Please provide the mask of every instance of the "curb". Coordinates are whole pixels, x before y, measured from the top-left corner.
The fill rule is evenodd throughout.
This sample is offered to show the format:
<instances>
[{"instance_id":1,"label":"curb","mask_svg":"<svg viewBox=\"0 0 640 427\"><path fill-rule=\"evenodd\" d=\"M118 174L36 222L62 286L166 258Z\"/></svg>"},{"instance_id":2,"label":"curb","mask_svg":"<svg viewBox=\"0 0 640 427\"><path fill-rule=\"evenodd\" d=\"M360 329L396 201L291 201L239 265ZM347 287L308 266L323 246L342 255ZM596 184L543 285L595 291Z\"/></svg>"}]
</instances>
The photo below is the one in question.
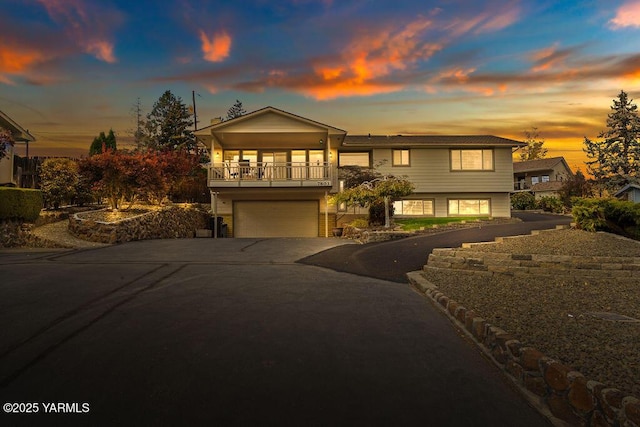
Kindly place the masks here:
<instances>
[{"instance_id":1,"label":"curb","mask_svg":"<svg viewBox=\"0 0 640 427\"><path fill-rule=\"evenodd\" d=\"M418 291L427 297L431 303L449 319L456 329L464 333L505 376L533 406L555 426L562 427L577 425L640 427L640 400L632 396L626 396L619 390L585 378L581 373L548 357L533 347L524 347L515 336L491 324L438 290L437 286L429 281L422 275L422 271L414 271L406 274L410 284Z\"/></svg>"}]
</instances>

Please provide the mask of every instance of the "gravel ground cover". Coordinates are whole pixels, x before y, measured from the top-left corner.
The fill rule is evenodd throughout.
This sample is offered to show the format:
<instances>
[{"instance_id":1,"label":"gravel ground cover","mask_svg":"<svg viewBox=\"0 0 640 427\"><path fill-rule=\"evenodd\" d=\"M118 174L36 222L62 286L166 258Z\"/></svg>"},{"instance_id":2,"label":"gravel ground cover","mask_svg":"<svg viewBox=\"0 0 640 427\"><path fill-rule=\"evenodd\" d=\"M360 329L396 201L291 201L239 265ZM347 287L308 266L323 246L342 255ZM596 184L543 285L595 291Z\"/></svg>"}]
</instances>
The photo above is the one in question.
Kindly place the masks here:
<instances>
[{"instance_id":1,"label":"gravel ground cover","mask_svg":"<svg viewBox=\"0 0 640 427\"><path fill-rule=\"evenodd\" d=\"M589 379L596 380L640 398L640 273L631 280L619 281L611 279L581 279L565 275L553 277L495 275L490 277L444 270L426 272L426 277L444 293L469 309L473 309L490 323L518 336L522 343L535 347L547 355L579 371ZM578 230L558 230L514 239L506 239L503 243L475 246L470 250L477 251L522 254L550 254L580 256L640 257L640 243L604 233L590 233ZM635 322L617 322L592 316L593 312L615 313L639 320Z\"/></svg>"}]
</instances>

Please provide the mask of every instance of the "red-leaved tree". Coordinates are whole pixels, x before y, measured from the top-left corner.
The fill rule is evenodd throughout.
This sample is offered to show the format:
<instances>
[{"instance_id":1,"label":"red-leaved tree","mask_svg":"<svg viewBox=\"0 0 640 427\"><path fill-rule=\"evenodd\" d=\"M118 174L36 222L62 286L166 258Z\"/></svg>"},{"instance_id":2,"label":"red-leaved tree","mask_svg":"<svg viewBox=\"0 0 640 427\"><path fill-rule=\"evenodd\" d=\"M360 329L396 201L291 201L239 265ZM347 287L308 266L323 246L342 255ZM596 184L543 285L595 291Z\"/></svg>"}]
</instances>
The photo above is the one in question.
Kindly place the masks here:
<instances>
[{"instance_id":1,"label":"red-leaved tree","mask_svg":"<svg viewBox=\"0 0 640 427\"><path fill-rule=\"evenodd\" d=\"M109 204L112 209L118 209L127 200L131 206L136 200L143 200L156 204L161 203L169 193L171 189L178 185L182 179L194 173L199 167L198 158L183 150L171 151L161 151L131 152L107 150L103 153L98 154L82 160L80 166L81 174L93 183L93 189L108 199Z\"/></svg>"}]
</instances>

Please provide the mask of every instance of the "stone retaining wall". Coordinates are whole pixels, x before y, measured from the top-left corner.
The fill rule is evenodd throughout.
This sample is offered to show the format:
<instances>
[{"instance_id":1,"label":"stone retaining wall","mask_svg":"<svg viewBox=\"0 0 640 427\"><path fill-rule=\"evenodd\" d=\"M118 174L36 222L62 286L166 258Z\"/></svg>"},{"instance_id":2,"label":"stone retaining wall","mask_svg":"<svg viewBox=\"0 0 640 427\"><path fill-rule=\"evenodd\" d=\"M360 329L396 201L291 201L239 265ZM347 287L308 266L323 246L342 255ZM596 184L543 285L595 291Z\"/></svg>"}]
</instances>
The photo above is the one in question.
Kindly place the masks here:
<instances>
[{"instance_id":1,"label":"stone retaining wall","mask_svg":"<svg viewBox=\"0 0 640 427\"><path fill-rule=\"evenodd\" d=\"M507 253L473 251L471 245L471 249L434 249L429 256L425 269L434 268L443 268L495 274L522 275L531 274L547 276L556 276L560 274L584 277L601 277L621 279L636 277L640 274L640 257L608 257L598 256L586 257L582 256L578 257L561 255L525 254L520 255Z\"/></svg>"},{"instance_id":2,"label":"stone retaining wall","mask_svg":"<svg viewBox=\"0 0 640 427\"><path fill-rule=\"evenodd\" d=\"M472 337L499 367L518 384L539 408L547 410L563 423L580 426L611 426L640 427L640 400L632 396L626 396L619 390L595 381L587 380L582 374L559 362L546 356L535 348L523 346L516 337L483 319L454 300L445 295L420 272L408 273L410 282L432 300L462 330ZM433 250L423 271L435 269L463 270L474 274L522 276L530 275L543 276L570 275L574 277L603 277L620 281L638 277L640 273L640 257L582 257L534 254L518 254L478 251L473 248L500 242L507 238L497 238L496 242L463 244L462 248L441 248ZM531 234L537 234L544 231L536 231Z\"/></svg>"},{"instance_id":3,"label":"stone retaining wall","mask_svg":"<svg viewBox=\"0 0 640 427\"><path fill-rule=\"evenodd\" d=\"M472 337L500 368L522 388L536 406L542 409L548 409L554 417L571 426L611 426L640 427L640 400L632 396L626 396L619 390L595 381L587 380L582 374L559 362L546 356L535 348L523 346L513 335L489 323L454 300L439 292L437 287L426 280L421 272L413 272L408 274L410 282L433 301L462 330Z\"/></svg>"},{"instance_id":4,"label":"stone retaining wall","mask_svg":"<svg viewBox=\"0 0 640 427\"><path fill-rule=\"evenodd\" d=\"M83 219L81 214L75 214L69 218L69 232L73 235L84 240L111 244L137 240L176 238L187 238L194 237L196 229L202 229L206 227L208 214L202 210L190 207L186 208L175 206L170 206L160 210L147 213L120 221L109 223Z\"/></svg>"},{"instance_id":5,"label":"stone retaining wall","mask_svg":"<svg viewBox=\"0 0 640 427\"><path fill-rule=\"evenodd\" d=\"M25 223L19 220L2 220L0 223L0 248L32 247L47 248L54 248L59 247L59 245L34 235L30 232L34 226L32 223Z\"/></svg>"}]
</instances>

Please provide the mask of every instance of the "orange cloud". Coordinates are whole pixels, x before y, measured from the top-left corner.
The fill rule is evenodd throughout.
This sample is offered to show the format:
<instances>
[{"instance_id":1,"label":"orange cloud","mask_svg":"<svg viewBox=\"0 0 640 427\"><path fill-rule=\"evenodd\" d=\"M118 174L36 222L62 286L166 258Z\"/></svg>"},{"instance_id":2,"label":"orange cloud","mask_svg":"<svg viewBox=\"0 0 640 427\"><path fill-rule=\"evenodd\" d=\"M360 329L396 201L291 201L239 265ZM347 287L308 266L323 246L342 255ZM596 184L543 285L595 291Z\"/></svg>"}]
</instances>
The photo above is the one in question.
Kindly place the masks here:
<instances>
[{"instance_id":1,"label":"orange cloud","mask_svg":"<svg viewBox=\"0 0 640 427\"><path fill-rule=\"evenodd\" d=\"M619 29L629 27L640 27L640 1L629 1L617 9L615 17L609 21L610 26L615 29Z\"/></svg>"},{"instance_id":2,"label":"orange cloud","mask_svg":"<svg viewBox=\"0 0 640 427\"><path fill-rule=\"evenodd\" d=\"M557 43L552 46L547 48L541 49L530 54L530 58L534 63L534 65L530 71L536 72L545 71L555 67L566 59L570 55L570 50L558 50Z\"/></svg>"},{"instance_id":3,"label":"orange cloud","mask_svg":"<svg viewBox=\"0 0 640 427\"><path fill-rule=\"evenodd\" d=\"M230 36L227 32L223 31L217 33L212 37L210 38L200 29L200 38L202 45L203 58L208 61L213 62L221 62L229 56L232 40Z\"/></svg>"},{"instance_id":4,"label":"orange cloud","mask_svg":"<svg viewBox=\"0 0 640 427\"><path fill-rule=\"evenodd\" d=\"M85 47L87 53L90 53L98 59L109 63L113 63L117 61L113 52L113 44L109 42L105 41L96 41L94 42L88 42Z\"/></svg>"},{"instance_id":5,"label":"orange cloud","mask_svg":"<svg viewBox=\"0 0 640 427\"><path fill-rule=\"evenodd\" d=\"M117 61L114 52L114 46L110 34L114 27L118 25L122 18L117 11L100 9L99 4L91 3L86 3L81 0L38 0L52 19L66 30L68 37L86 53L90 54L102 61L113 63Z\"/></svg>"},{"instance_id":6,"label":"orange cloud","mask_svg":"<svg viewBox=\"0 0 640 427\"><path fill-rule=\"evenodd\" d=\"M23 72L33 65L45 59L45 56L39 51L17 48L13 48L10 46L5 45L0 47L0 72L16 74Z\"/></svg>"},{"instance_id":7,"label":"orange cloud","mask_svg":"<svg viewBox=\"0 0 640 427\"><path fill-rule=\"evenodd\" d=\"M339 58L328 63L315 64L313 68L316 75L320 80L312 83L308 83L299 89L304 93L319 100L326 100L349 96L368 96L376 94L394 92L402 89L404 85L397 83L384 83L377 81L388 76L395 70L404 70L421 60L426 60L443 47L439 43L428 43L423 40L426 32L432 25L431 19L421 17L403 26L400 30L392 29L386 29L375 34L367 33L361 34L348 44Z\"/></svg>"}]
</instances>

